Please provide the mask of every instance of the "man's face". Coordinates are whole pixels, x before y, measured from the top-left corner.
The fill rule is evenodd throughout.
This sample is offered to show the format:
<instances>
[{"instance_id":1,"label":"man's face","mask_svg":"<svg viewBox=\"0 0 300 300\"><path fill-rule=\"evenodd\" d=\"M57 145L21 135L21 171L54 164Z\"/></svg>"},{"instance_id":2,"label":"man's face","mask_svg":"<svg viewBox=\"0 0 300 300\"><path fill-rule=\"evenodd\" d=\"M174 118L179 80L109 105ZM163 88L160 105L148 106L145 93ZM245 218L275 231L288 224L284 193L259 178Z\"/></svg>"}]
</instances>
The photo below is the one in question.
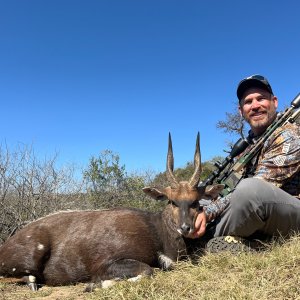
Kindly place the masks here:
<instances>
[{"instance_id":1,"label":"man's face","mask_svg":"<svg viewBox=\"0 0 300 300\"><path fill-rule=\"evenodd\" d=\"M250 88L244 93L243 98L240 103L239 110L241 114L244 118L249 124L252 130L255 135L259 135L263 133L266 129L273 121L276 117L276 111L278 103L277 97L273 96L269 92L259 88Z\"/></svg>"}]
</instances>

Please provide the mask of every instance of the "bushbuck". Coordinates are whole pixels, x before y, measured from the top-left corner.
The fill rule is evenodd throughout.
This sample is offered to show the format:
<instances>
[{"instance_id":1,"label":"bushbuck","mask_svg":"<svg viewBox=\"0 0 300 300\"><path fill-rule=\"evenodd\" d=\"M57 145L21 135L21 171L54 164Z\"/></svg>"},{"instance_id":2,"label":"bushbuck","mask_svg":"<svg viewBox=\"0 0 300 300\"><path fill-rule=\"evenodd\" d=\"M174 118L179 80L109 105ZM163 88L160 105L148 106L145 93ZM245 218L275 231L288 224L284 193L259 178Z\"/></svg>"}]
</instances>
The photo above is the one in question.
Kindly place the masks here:
<instances>
[{"instance_id":1,"label":"bushbuck","mask_svg":"<svg viewBox=\"0 0 300 300\"><path fill-rule=\"evenodd\" d=\"M204 189L198 187L201 170L201 160L198 132L194 160L194 172L189 181L177 181L173 172L174 163L171 136L169 138L166 172L170 186L164 188L146 187L142 190L156 200L169 200L162 212L155 213L131 208L120 208L91 211L64 211L55 213L39 219L30 223L18 231L5 242L0 248L0 275L6 277L23 278L32 290L37 290L38 286L44 284L53 286L60 285L66 285L79 282L89 282L86 291L92 291L96 285L105 287L107 283L119 279L135 279L152 274L155 267L170 269L175 261L187 255L187 241L192 237L194 230L194 221L201 208L199 204L200 199L208 199L216 197L223 187L222 185L209 186Z\"/></svg>"}]
</instances>

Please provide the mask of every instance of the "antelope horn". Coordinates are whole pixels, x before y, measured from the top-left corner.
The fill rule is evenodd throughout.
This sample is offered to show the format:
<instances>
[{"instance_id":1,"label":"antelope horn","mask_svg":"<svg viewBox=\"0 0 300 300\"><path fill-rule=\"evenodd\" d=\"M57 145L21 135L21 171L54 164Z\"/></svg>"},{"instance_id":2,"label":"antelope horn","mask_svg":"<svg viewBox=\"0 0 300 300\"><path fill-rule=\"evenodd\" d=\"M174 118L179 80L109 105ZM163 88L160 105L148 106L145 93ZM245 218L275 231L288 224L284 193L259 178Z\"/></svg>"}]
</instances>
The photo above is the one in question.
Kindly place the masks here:
<instances>
[{"instance_id":1,"label":"antelope horn","mask_svg":"<svg viewBox=\"0 0 300 300\"><path fill-rule=\"evenodd\" d=\"M168 149L167 160L166 172L167 178L172 188L176 188L179 185L175 177L173 172L174 166L174 160L173 155L172 144L171 135L169 131Z\"/></svg>"},{"instance_id":2,"label":"antelope horn","mask_svg":"<svg viewBox=\"0 0 300 300\"><path fill-rule=\"evenodd\" d=\"M199 139L200 141L200 136L199 131L197 135L195 154L194 155L194 167L195 169L193 174L189 182L190 186L193 188L195 188L198 184L200 179L201 171L202 173L201 164L201 157L200 148L200 144Z\"/></svg>"}]
</instances>

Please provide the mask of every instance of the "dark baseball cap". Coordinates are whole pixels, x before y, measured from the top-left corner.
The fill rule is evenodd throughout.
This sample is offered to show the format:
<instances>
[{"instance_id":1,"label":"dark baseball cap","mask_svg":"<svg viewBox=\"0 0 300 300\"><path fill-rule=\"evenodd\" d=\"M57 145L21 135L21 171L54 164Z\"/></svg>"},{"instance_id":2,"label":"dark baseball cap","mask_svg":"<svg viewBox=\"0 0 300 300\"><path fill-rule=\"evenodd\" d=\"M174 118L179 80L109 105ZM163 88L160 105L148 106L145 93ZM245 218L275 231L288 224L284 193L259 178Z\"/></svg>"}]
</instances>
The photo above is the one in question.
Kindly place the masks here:
<instances>
[{"instance_id":1,"label":"dark baseball cap","mask_svg":"<svg viewBox=\"0 0 300 300\"><path fill-rule=\"evenodd\" d=\"M255 87L257 87L265 90L273 94L272 88L271 87L268 81L264 76L258 75L252 75L242 80L238 85L237 92L237 96L240 102L242 99L242 97L245 91L250 88Z\"/></svg>"}]
</instances>

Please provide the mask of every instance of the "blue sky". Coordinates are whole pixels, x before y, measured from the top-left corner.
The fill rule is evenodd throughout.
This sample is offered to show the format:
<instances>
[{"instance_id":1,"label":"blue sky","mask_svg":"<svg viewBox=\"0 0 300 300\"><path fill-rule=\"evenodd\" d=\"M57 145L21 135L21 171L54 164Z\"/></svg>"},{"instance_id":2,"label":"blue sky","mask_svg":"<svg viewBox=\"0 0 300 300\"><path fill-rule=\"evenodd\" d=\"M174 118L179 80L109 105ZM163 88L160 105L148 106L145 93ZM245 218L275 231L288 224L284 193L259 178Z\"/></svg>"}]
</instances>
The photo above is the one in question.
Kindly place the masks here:
<instances>
[{"instance_id":1,"label":"blue sky","mask_svg":"<svg viewBox=\"0 0 300 300\"><path fill-rule=\"evenodd\" d=\"M0 89L1 109L0 126L1 130L0 141L14 147L19 143L32 145L38 155L51 155L58 151L60 163L74 163L86 167L91 156L98 156L102 150L109 149L120 155L121 162L128 171L150 169L162 172L165 168L168 131L172 132L175 167L183 166L193 158L196 135L200 130L202 161L208 160L217 155L223 155L228 137L216 127L217 121L225 118L225 112L234 110L236 103L236 86L241 79L249 75L260 73L267 77L280 101L280 107L287 106L300 89L299 63L300 57L300 32L299 19L300 1L288 1L255 0L251 1L230 0L226 1L176 0L58 0L18 0L0 1Z\"/></svg>"}]
</instances>

